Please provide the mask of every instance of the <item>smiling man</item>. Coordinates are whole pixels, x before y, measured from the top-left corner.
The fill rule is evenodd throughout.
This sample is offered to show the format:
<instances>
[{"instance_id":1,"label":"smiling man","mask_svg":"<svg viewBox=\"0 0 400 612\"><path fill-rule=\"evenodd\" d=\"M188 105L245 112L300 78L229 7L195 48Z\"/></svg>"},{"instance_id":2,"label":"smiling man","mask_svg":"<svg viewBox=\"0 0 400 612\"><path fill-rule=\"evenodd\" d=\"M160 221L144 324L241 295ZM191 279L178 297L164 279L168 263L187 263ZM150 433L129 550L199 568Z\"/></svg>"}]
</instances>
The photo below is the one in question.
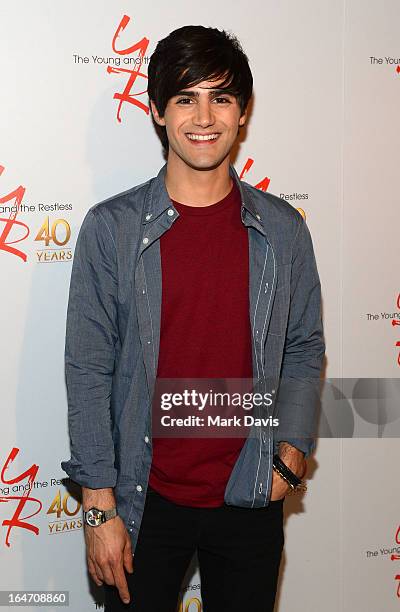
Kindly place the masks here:
<instances>
[{"instance_id":1,"label":"smiling man","mask_svg":"<svg viewBox=\"0 0 400 612\"><path fill-rule=\"evenodd\" d=\"M234 90L222 87L224 80L218 79L217 81L205 80L193 87L183 89L170 98L161 116L153 99L150 102L153 116L158 125L166 128L169 147L166 181L178 183L189 181L186 188L190 188L190 183L200 170L208 170L204 175L205 195L212 198L214 194L209 192L216 179L219 186L214 185L216 195L221 189L220 183L225 191L231 187L231 179L229 175L229 154L238 134L238 128L244 125L246 118L246 112L239 104ZM184 192L178 196L186 196Z\"/></svg>"},{"instance_id":2,"label":"smiling man","mask_svg":"<svg viewBox=\"0 0 400 612\"><path fill-rule=\"evenodd\" d=\"M310 233L300 213L286 202L240 181L229 159L241 126L245 125L253 81L247 58L235 36L214 28L186 25L159 42L149 64L149 96L152 115L168 158L158 175L145 183L92 206L84 219L77 241L71 279L67 319L65 357L72 459L62 462L63 469L82 487L88 569L96 584L105 586L105 612L124 610L174 612L182 581L193 555L197 553L201 578L201 594L205 612L273 611L283 544L283 504L287 492L301 489L307 458L313 450L319 376L325 349L321 317L320 285ZM265 391L269 380L275 381L274 413L281 426L274 431L271 414L265 413L246 435L205 436L153 435L156 414L152 408L157 381L167 380L251 380ZM288 389L277 392L279 379L292 381Z\"/></svg>"}]
</instances>

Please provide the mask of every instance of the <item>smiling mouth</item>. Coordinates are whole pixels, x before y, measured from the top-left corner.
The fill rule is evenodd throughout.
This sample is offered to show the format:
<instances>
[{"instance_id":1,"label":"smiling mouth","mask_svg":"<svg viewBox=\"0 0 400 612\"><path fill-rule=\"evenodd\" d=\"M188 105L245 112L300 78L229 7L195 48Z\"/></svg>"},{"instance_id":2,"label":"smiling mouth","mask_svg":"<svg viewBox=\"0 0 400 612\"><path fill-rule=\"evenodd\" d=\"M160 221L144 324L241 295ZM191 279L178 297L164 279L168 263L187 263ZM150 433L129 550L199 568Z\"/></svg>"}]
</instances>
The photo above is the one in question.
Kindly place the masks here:
<instances>
[{"instance_id":1,"label":"smiling mouth","mask_svg":"<svg viewBox=\"0 0 400 612\"><path fill-rule=\"evenodd\" d=\"M194 142L211 142L216 141L220 134L218 133L204 134L205 135L190 133L185 133L188 138L188 139Z\"/></svg>"}]
</instances>

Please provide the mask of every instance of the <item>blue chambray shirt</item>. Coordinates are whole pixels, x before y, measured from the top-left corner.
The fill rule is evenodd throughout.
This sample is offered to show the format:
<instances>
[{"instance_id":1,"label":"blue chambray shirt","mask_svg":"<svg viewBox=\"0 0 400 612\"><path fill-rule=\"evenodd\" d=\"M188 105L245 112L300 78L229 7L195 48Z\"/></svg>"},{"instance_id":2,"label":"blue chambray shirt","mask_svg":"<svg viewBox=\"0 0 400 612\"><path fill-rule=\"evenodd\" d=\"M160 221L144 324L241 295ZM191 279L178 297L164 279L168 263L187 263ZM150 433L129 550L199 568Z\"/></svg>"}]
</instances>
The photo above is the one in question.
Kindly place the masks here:
<instances>
[{"instance_id":1,"label":"blue chambray shirt","mask_svg":"<svg viewBox=\"0 0 400 612\"><path fill-rule=\"evenodd\" d=\"M119 513L129 531L134 549L141 524L152 457L151 407L158 363L161 304L161 281L160 235L169 230L179 215L170 199L165 186L166 163L156 176L144 183L94 205L87 211L78 235L71 275L66 325L65 366L71 458L60 463L62 468L77 484L94 489L113 487ZM241 194L241 219L249 233L249 295L254 379L264 388L268 379L279 389L274 404L274 414L279 420L280 428L253 426L233 468L225 492L225 503L242 507L257 508L269 504L272 480L272 457L280 440L288 441L309 456L315 448L315 432L319 398L320 373L325 351L321 313L321 288L310 233L301 214L286 201L255 188L240 179L231 164L229 171Z\"/></svg>"}]
</instances>

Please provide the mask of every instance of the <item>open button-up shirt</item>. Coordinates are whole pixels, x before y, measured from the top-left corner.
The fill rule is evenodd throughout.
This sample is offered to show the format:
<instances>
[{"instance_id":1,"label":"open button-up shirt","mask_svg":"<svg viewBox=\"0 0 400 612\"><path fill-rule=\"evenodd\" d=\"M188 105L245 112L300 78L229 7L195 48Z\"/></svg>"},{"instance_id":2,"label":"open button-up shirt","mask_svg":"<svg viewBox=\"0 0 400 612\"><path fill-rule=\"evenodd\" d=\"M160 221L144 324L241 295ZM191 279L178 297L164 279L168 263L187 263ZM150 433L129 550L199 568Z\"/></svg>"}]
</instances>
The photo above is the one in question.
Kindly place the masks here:
<instances>
[{"instance_id":1,"label":"open button-up shirt","mask_svg":"<svg viewBox=\"0 0 400 612\"><path fill-rule=\"evenodd\" d=\"M61 463L63 470L78 484L93 489L113 487L118 511L136 545L142 517L152 458L151 406L156 378L160 336L161 282L160 236L170 228L179 215L169 197L165 184L166 163L155 177L142 184L94 205L87 211L78 235L71 275L66 328L65 361L71 458ZM272 460L279 441L285 440L309 456L314 449L320 372L325 351L321 313L321 288L310 233L301 214L286 201L259 190L241 180L231 165L229 171L241 194L241 219L249 233L249 294L254 378L259 388L266 389L267 380L278 390L273 412L281 424L277 430L269 426L253 426L234 466L225 491L225 503L250 508L269 504L272 480Z\"/></svg>"}]
</instances>

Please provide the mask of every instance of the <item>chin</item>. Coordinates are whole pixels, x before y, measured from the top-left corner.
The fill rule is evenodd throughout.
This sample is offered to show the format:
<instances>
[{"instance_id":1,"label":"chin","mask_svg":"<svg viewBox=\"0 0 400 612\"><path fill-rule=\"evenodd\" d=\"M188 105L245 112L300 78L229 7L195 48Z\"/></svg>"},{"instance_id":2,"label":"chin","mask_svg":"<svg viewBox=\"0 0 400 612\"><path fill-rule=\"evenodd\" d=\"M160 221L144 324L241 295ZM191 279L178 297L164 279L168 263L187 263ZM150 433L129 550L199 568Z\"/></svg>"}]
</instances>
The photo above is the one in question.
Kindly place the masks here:
<instances>
[{"instance_id":1,"label":"chin","mask_svg":"<svg viewBox=\"0 0 400 612\"><path fill-rule=\"evenodd\" d=\"M218 167L222 162L222 160L214 161L216 160L212 161L199 162L195 160L194 159L192 163L188 163L193 169L200 170L212 170Z\"/></svg>"},{"instance_id":2,"label":"chin","mask_svg":"<svg viewBox=\"0 0 400 612\"><path fill-rule=\"evenodd\" d=\"M186 162L185 163L194 169L199 170L212 170L220 166L222 162L226 159L227 155L223 156L219 156L215 158L208 158L202 159L187 157L182 159Z\"/></svg>"}]
</instances>

